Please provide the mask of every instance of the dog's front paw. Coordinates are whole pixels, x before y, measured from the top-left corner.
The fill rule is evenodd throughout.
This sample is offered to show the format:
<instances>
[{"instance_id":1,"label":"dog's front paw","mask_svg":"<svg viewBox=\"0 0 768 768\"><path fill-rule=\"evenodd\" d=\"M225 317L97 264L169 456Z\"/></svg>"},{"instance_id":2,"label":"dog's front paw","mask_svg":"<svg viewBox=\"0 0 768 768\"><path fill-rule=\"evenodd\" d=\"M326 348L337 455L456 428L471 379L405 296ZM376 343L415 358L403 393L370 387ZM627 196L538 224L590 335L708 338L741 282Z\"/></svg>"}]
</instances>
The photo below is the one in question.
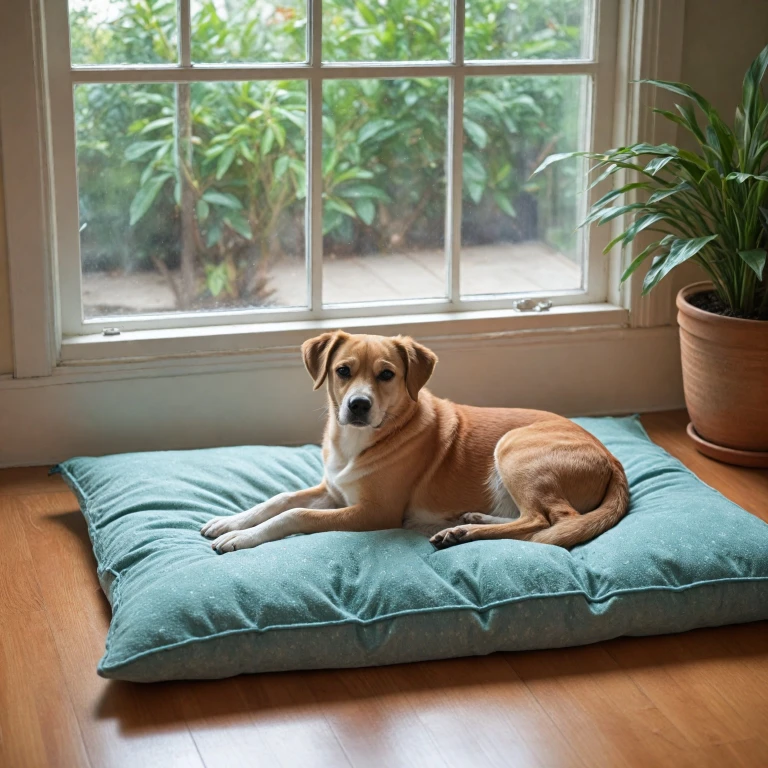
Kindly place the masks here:
<instances>
[{"instance_id":1,"label":"dog's front paw","mask_svg":"<svg viewBox=\"0 0 768 768\"><path fill-rule=\"evenodd\" d=\"M202 526L200 531L202 535L208 538L215 538L223 534L238 529L235 521L236 515L224 516L215 517L208 521Z\"/></svg>"},{"instance_id":2,"label":"dog's front paw","mask_svg":"<svg viewBox=\"0 0 768 768\"><path fill-rule=\"evenodd\" d=\"M468 525L463 525L443 530L431 537L430 542L438 549L443 549L460 544L466 543L473 540L473 532L476 526Z\"/></svg>"},{"instance_id":3,"label":"dog's front paw","mask_svg":"<svg viewBox=\"0 0 768 768\"><path fill-rule=\"evenodd\" d=\"M261 543L253 531L231 531L220 536L213 542L211 546L217 553L221 554L254 547Z\"/></svg>"}]
</instances>

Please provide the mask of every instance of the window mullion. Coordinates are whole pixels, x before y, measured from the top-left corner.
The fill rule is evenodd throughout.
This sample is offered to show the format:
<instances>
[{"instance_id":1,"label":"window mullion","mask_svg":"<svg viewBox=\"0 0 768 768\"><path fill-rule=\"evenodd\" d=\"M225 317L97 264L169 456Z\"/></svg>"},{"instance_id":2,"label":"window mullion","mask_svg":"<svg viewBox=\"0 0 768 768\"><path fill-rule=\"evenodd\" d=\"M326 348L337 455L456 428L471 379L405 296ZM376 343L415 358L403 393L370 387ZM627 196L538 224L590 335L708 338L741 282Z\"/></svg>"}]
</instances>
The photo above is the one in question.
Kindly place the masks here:
<instances>
[{"instance_id":1,"label":"window mullion","mask_svg":"<svg viewBox=\"0 0 768 768\"><path fill-rule=\"evenodd\" d=\"M191 66L191 21L190 0L178 0L178 26L179 48L179 62L182 67L187 67Z\"/></svg>"},{"instance_id":2,"label":"window mullion","mask_svg":"<svg viewBox=\"0 0 768 768\"><path fill-rule=\"evenodd\" d=\"M308 170L307 187L307 254L309 306L312 312L318 314L322 309L322 272L323 242L322 219L323 215L322 194L322 90L323 82L320 69L322 61L322 0L309 0L308 27L309 62L311 70L308 86L309 90L309 102L307 148L307 166Z\"/></svg>"},{"instance_id":3,"label":"window mullion","mask_svg":"<svg viewBox=\"0 0 768 768\"><path fill-rule=\"evenodd\" d=\"M451 81L449 104L448 170L446 231L446 290L449 300L454 304L460 303L460 271L462 192L462 167L464 80L464 54L465 4L464 0L452 0L452 26L451 59L456 69Z\"/></svg>"}]
</instances>

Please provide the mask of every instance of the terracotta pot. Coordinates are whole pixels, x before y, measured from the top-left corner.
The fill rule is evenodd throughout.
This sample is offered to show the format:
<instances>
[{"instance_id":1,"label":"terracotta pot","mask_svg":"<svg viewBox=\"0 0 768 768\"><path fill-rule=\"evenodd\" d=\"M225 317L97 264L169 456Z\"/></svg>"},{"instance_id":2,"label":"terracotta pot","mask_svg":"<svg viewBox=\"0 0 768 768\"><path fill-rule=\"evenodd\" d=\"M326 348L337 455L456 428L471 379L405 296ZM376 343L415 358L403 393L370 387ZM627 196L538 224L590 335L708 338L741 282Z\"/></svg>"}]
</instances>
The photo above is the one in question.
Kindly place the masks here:
<instances>
[{"instance_id":1,"label":"terracotta pot","mask_svg":"<svg viewBox=\"0 0 768 768\"><path fill-rule=\"evenodd\" d=\"M713 288L711 283L699 282L682 289L677 296L678 319L680 332L683 379L686 404L696 433L708 443L737 451L768 452L768 322L727 317L707 312L689 304L685 297ZM732 450L724 460L734 463Z\"/></svg>"}]
</instances>

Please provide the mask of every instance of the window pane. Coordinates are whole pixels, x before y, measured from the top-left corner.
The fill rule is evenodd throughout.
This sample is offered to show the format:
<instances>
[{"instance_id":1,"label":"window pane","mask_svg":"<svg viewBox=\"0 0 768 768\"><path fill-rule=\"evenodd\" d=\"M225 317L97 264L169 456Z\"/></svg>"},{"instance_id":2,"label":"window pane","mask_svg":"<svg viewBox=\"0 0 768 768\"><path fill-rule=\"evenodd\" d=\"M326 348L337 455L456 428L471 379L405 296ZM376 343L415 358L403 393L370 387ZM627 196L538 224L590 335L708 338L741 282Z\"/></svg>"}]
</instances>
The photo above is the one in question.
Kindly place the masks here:
<instances>
[{"instance_id":1,"label":"window pane","mask_svg":"<svg viewBox=\"0 0 768 768\"><path fill-rule=\"evenodd\" d=\"M305 159L306 83L265 81L177 85L80 85L75 90L84 315L88 317L163 312L306 305L305 230Z\"/></svg>"},{"instance_id":2,"label":"window pane","mask_svg":"<svg viewBox=\"0 0 768 768\"><path fill-rule=\"evenodd\" d=\"M445 296L444 239L445 217L445 168L448 82L443 79L403 79L395 80L326 80L323 93L323 221L324 243L323 291L325 304Z\"/></svg>"},{"instance_id":3,"label":"window pane","mask_svg":"<svg viewBox=\"0 0 768 768\"><path fill-rule=\"evenodd\" d=\"M307 17L305 0L281 0L277 3L266 0L191 0L192 24L191 52L193 61L211 63L286 62L302 62L306 60L306 35Z\"/></svg>"},{"instance_id":4,"label":"window pane","mask_svg":"<svg viewBox=\"0 0 768 768\"><path fill-rule=\"evenodd\" d=\"M512 59L564 59L585 58L589 56L591 0L492 0L466 0L465 41L465 60Z\"/></svg>"},{"instance_id":5,"label":"window pane","mask_svg":"<svg viewBox=\"0 0 768 768\"><path fill-rule=\"evenodd\" d=\"M323 61L416 61L443 60L448 58L450 42L450 0L388 0L323 0Z\"/></svg>"},{"instance_id":6,"label":"window pane","mask_svg":"<svg viewBox=\"0 0 768 768\"><path fill-rule=\"evenodd\" d=\"M555 164L540 176L529 177L548 154L584 148L584 121L588 111L588 78L584 76L543 76L539 77L470 78L465 81L461 293L465 295L552 291L577 288L581 285L583 248L579 223L583 215L583 170L578 160Z\"/></svg>"},{"instance_id":7,"label":"window pane","mask_svg":"<svg viewBox=\"0 0 768 768\"><path fill-rule=\"evenodd\" d=\"M168 63L177 61L177 21L175 0L69 0L71 59L74 65L134 64Z\"/></svg>"}]
</instances>

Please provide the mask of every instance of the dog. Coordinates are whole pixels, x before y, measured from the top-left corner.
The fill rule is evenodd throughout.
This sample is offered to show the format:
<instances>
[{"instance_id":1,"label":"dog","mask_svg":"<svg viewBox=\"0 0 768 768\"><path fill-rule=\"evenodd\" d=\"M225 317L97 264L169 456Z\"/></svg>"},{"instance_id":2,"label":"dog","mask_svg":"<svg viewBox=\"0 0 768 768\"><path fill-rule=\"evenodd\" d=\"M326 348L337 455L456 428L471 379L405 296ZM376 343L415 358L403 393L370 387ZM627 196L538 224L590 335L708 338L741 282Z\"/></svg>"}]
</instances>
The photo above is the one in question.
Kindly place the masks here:
<instances>
[{"instance_id":1,"label":"dog","mask_svg":"<svg viewBox=\"0 0 768 768\"><path fill-rule=\"evenodd\" d=\"M323 442L324 478L316 487L280 494L244 512L210 520L200 530L219 554L240 550L294 535L328 531L367 531L406 527L431 536L430 542L438 549L490 539L518 539L570 548L594 538L616 524L626 514L629 503L628 483L621 463L596 438L566 418L545 411L458 405L424 389L438 361L434 352L410 338L355 335L336 330L306 341L302 346L303 361L317 389L327 382L329 414Z\"/></svg>"}]
</instances>

